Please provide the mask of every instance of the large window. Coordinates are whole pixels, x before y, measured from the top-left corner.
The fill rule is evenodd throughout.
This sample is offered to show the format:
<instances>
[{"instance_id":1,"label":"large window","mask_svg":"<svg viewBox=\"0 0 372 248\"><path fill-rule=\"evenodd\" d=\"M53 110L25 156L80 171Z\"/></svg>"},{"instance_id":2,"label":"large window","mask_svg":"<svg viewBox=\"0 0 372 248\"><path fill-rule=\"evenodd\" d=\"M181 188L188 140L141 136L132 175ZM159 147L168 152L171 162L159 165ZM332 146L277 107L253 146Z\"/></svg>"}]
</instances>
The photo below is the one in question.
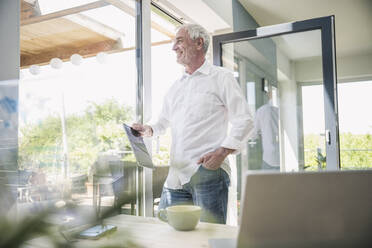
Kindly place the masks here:
<instances>
[{"instance_id":1,"label":"large window","mask_svg":"<svg viewBox=\"0 0 372 248\"><path fill-rule=\"evenodd\" d=\"M153 22L162 23L163 28L162 30L153 28L151 34L151 40L152 44L151 53L152 86L152 118L151 122L155 122L161 112L164 98L171 85L179 78L183 71L183 67L176 62L176 55L172 48L177 26L181 24L164 13L163 10L153 6L151 17ZM171 139L169 130L165 135L153 139L153 161L158 166L169 165L169 151Z\"/></svg>"},{"instance_id":2,"label":"large window","mask_svg":"<svg viewBox=\"0 0 372 248\"><path fill-rule=\"evenodd\" d=\"M339 116L340 128L340 159L342 169L372 169L372 117L370 107L372 104L372 100L370 96L372 95L372 81L359 82L343 83L338 85Z\"/></svg>"},{"instance_id":3,"label":"large window","mask_svg":"<svg viewBox=\"0 0 372 248\"><path fill-rule=\"evenodd\" d=\"M125 180L126 189L116 180L124 175L123 170L134 161L130 148L122 127L122 123L131 123L135 120L137 73L135 47L136 34L135 15L135 1L129 0L117 5L92 6L82 11L74 4L61 5L60 1L40 1L41 15L63 9L71 14L40 21L31 18L23 20L21 27L21 77L19 89L19 167L21 176L19 194L19 204L25 204L60 199L67 191L81 205L92 205L94 179L99 188L98 192L102 207L114 205L120 191L134 190L134 176ZM132 168L125 176L127 177L135 174Z\"/></svg>"},{"instance_id":4,"label":"large window","mask_svg":"<svg viewBox=\"0 0 372 248\"><path fill-rule=\"evenodd\" d=\"M20 194L19 200L20 204L61 198L65 191L71 188L72 197L81 205L92 205L94 182L97 174L102 207L116 204L115 186L112 179L124 174L125 181L120 184L121 190L134 194L136 186L135 161L122 127L122 123L132 124L140 119L136 116L137 98L137 76L139 71L136 54L136 37L135 0L102 2L86 1L71 2L39 1L39 14L44 15L57 12L54 17L43 19L28 18L21 21L21 78L19 94L20 109L19 113L19 166L23 179L19 190ZM152 122L156 120L161 111L163 99L170 86L182 74L182 67L176 63L175 54L172 49L176 28L182 23L152 4L151 11L151 64L152 102L144 102L151 105ZM169 162L170 132L158 139L153 139L153 160L155 165L165 167L155 171L154 196L158 197L167 172ZM124 207L121 211L134 213L135 202L130 206Z\"/></svg>"},{"instance_id":5,"label":"large window","mask_svg":"<svg viewBox=\"0 0 372 248\"><path fill-rule=\"evenodd\" d=\"M369 96L372 94L372 81L364 81L362 82L351 82L338 84L339 125L340 147L340 163L342 169L368 169L372 168L372 119L369 108L372 103ZM312 86L304 86L302 89L302 94L304 125L305 168L315 170L321 170L324 163L325 155L324 148L325 140L323 120L324 119L323 108L323 103L319 101L314 101L314 96L322 96L322 85L314 85ZM312 125L305 125L311 120Z\"/></svg>"}]
</instances>

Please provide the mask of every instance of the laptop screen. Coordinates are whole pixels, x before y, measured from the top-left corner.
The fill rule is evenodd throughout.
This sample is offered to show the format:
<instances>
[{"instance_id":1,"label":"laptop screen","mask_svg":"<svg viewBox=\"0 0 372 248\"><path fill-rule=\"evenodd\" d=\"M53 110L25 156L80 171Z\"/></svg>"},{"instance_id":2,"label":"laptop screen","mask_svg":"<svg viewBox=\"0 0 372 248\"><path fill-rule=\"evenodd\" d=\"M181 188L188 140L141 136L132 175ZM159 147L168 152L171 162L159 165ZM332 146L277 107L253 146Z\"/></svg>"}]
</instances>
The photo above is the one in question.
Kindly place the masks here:
<instances>
[{"instance_id":1,"label":"laptop screen","mask_svg":"<svg viewBox=\"0 0 372 248\"><path fill-rule=\"evenodd\" d=\"M371 231L372 227L372 171L361 171L337 171L276 173L272 172L248 172L245 178L244 197L242 208L240 231L238 241L238 247L328 247L372 247Z\"/></svg>"},{"instance_id":2,"label":"laptop screen","mask_svg":"<svg viewBox=\"0 0 372 248\"><path fill-rule=\"evenodd\" d=\"M146 147L142 137L141 137L137 131L133 129L129 126L125 124L123 124L124 129L126 133L130 144L136 159L138 165L148 168L154 169L154 165L153 165L151 157Z\"/></svg>"}]
</instances>

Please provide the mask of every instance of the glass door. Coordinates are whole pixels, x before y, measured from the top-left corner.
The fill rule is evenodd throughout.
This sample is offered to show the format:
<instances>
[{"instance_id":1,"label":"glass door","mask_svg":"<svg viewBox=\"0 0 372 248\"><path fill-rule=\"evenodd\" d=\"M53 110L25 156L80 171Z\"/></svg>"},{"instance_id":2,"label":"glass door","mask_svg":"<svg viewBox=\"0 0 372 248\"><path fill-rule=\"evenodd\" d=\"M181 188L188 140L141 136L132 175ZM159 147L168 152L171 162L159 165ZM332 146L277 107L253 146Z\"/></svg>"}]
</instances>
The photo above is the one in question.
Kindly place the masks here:
<instances>
[{"instance_id":1,"label":"glass door","mask_svg":"<svg viewBox=\"0 0 372 248\"><path fill-rule=\"evenodd\" d=\"M232 70L244 93L255 121L255 132L237 160L238 174L242 175L247 170L307 171L322 170L338 170L340 166L339 161L339 147L337 101L337 84L335 59L334 16L330 16L308 20L263 27L251 30L213 36L213 48L214 64L222 66ZM238 190L240 180L238 176Z\"/></svg>"}]
</instances>

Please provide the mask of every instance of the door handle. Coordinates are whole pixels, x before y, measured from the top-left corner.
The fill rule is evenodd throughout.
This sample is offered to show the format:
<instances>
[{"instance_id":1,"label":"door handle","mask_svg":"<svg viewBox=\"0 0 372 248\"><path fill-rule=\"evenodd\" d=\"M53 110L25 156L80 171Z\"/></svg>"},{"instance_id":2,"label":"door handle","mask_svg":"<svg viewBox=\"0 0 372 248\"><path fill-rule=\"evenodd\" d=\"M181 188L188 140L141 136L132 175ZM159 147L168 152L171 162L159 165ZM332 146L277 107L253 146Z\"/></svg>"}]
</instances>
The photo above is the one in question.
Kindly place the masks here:
<instances>
[{"instance_id":1,"label":"door handle","mask_svg":"<svg viewBox=\"0 0 372 248\"><path fill-rule=\"evenodd\" d=\"M331 135L330 130L327 129L325 133L326 144L327 143L329 146L331 143Z\"/></svg>"}]
</instances>

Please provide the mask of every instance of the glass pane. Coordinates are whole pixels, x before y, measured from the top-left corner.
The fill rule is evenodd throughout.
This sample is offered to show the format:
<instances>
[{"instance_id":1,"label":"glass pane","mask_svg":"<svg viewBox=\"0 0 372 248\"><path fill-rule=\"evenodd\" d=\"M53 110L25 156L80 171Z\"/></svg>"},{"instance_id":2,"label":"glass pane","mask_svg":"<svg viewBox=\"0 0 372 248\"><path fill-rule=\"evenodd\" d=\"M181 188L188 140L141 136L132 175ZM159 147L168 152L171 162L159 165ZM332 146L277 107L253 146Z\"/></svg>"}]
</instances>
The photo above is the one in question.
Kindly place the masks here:
<instances>
[{"instance_id":1,"label":"glass pane","mask_svg":"<svg viewBox=\"0 0 372 248\"><path fill-rule=\"evenodd\" d=\"M310 170L321 170L325 168L325 141L324 137L325 127L323 97L323 90L321 40L320 30L315 30L272 37L224 44L222 56L223 66L233 70L246 98L255 121L255 130L254 134L247 144L247 148L241 155L241 172L247 170L276 170L287 171Z\"/></svg>"},{"instance_id":2,"label":"glass pane","mask_svg":"<svg viewBox=\"0 0 372 248\"><path fill-rule=\"evenodd\" d=\"M80 206L92 212L94 204L100 204L103 209L114 205L122 192L135 195L135 162L121 123L132 123L135 114L137 74L135 50L135 28L134 7L127 13L113 6L107 6L21 27L21 56L22 66L19 90L19 166L22 171L22 190L18 200L20 205L35 204L46 201L55 201L67 195ZM134 204L127 204L120 210L124 213L134 213ZM100 189L95 194L98 200L93 197L95 187Z\"/></svg>"},{"instance_id":3,"label":"glass pane","mask_svg":"<svg viewBox=\"0 0 372 248\"><path fill-rule=\"evenodd\" d=\"M351 82L338 84L339 117L340 129L340 160L342 169L372 169L372 117L370 107L372 104L371 94L372 96L372 81L364 81L360 82Z\"/></svg>"},{"instance_id":4,"label":"glass pane","mask_svg":"<svg viewBox=\"0 0 372 248\"><path fill-rule=\"evenodd\" d=\"M176 55L172 48L177 26L179 25L175 21L158 9L152 6L151 17L152 26L151 31L151 63L152 99L151 103L152 117L152 122L156 121L160 114L162 109L163 101L168 90L175 80L181 76L184 68L176 62ZM153 172L153 185L154 209L155 216L156 215L164 182L168 174L170 157L171 137L169 128L165 135L163 135L153 138L152 149L152 156L153 162L156 168Z\"/></svg>"}]
</instances>

